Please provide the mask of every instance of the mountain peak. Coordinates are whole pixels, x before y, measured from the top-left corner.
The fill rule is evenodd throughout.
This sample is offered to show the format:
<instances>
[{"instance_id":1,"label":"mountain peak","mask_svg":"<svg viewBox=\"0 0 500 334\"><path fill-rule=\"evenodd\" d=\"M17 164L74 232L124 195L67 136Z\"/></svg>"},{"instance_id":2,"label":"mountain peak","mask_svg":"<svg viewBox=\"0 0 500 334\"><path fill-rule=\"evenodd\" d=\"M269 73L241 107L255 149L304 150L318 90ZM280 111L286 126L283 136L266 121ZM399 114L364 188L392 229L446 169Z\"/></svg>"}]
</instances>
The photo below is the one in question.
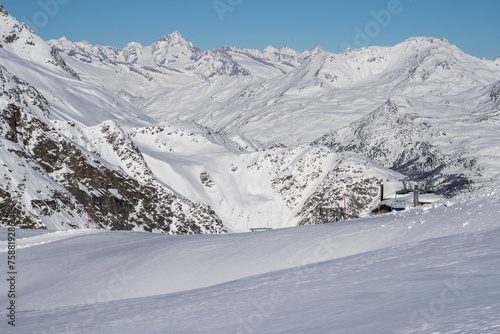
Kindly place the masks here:
<instances>
[{"instance_id":1,"label":"mountain peak","mask_svg":"<svg viewBox=\"0 0 500 334\"><path fill-rule=\"evenodd\" d=\"M127 44L124 48L124 50L126 49L135 48L139 48L143 47L142 44L141 44L137 42L131 42Z\"/></svg>"},{"instance_id":2,"label":"mountain peak","mask_svg":"<svg viewBox=\"0 0 500 334\"><path fill-rule=\"evenodd\" d=\"M274 47L269 45L269 46L262 50L269 53L278 53L279 50L278 49Z\"/></svg>"},{"instance_id":3,"label":"mountain peak","mask_svg":"<svg viewBox=\"0 0 500 334\"><path fill-rule=\"evenodd\" d=\"M279 52L282 54L293 55L298 55L299 53L298 51L294 49L287 46L286 46L279 48Z\"/></svg>"},{"instance_id":4,"label":"mountain peak","mask_svg":"<svg viewBox=\"0 0 500 334\"><path fill-rule=\"evenodd\" d=\"M310 51L311 55L317 55L322 54L324 50L323 49L320 45L317 45L314 49Z\"/></svg>"},{"instance_id":5,"label":"mountain peak","mask_svg":"<svg viewBox=\"0 0 500 334\"><path fill-rule=\"evenodd\" d=\"M169 46L170 44L171 46L175 45L185 45L192 46L192 44L183 37L179 32L180 31L174 31L160 38L157 42L167 42Z\"/></svg>"},{"instance_id":6,"label":"mountain peak","mask_svg":"<svg viewBox=\"0 0 500 334\"><path fill-rule=\"evenodd\" d=\"M451 44L446 38L442 38L426 37L412 37L402 42L402 44L409 43L421 43L440 44Z\"/></svg>"},{"instance_id":7,"label":"mountain peak","mask_svg":"<svg viewBox=\"0 0 500 334\"><path fill-rule=\"evenodd\" d=\"M286 46L279 48L279 49L272 46L269 46L262 50L263 51L267 53L271 53L280 54L291 55L295 56L299 54L299 52L287 46Z\"/></svg>"}]
</instances>

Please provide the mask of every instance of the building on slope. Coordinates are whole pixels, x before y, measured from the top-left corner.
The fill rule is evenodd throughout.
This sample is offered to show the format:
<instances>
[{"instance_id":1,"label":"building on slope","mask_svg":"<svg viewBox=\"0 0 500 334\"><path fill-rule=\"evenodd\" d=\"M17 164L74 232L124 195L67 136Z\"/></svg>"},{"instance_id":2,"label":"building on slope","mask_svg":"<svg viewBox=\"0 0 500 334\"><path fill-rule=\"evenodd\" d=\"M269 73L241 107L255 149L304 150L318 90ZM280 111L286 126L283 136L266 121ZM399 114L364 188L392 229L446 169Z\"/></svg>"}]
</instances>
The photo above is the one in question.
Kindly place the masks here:
<instances>
[{"instance_id":1,"label":"building on slope","mask_svg":"<svg viewBox=\"0 0 500 334\"><path fill-rule=\"evenodd\" d=\"M429 187L430 181L429 179L410 179L406 178L398 181L386 181L381 184L380 201L376 206L372 208L372 213L375 214L404 210L408 208L432 203L442 199L443 196L436 194L434 190Z\"/></svg>"}]
</instances>

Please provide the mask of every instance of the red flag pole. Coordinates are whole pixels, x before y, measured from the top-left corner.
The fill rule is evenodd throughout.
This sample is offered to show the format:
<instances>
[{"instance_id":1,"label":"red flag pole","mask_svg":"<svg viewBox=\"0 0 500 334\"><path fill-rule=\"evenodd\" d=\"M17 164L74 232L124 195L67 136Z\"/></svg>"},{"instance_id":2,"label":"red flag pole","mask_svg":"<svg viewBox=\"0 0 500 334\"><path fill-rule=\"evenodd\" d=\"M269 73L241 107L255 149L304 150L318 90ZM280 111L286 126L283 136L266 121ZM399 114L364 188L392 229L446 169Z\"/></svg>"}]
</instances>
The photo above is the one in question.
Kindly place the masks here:
<instances>
[{"instance_id":1,"label":"red flag pole","mask_svg":"<svg viewBox=\"0 0 500 334\"><path fill-rule=\"evenodd\" d=\"M88 212L88 228L91 228L89 226L89 222L90 218L89 209Z\"/></svg>"},{"instance_id":2,"label":"red flag pole","mask_svg":"<svg viewBox=\"0 0 500 334\"><path fill-rule=\"evenodd\" d=\"M346 220L346 195L344 192L344 220Z\"/></svg>"}]
</instances>

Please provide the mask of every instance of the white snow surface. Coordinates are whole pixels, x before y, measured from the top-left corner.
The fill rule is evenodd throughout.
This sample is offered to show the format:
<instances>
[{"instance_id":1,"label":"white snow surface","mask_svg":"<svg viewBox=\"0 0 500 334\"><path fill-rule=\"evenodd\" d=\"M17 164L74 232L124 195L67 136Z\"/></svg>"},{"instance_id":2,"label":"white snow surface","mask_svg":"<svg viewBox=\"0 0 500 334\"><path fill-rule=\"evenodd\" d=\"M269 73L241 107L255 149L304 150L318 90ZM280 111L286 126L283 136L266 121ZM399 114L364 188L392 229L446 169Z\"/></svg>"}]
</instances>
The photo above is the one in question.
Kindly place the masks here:
<instances>
[{"instance_id":1,"label":"white snow surface","mask_svg":"<svg viewBox=\"0 0 500 334\"><path fill-rule=\"evenodd\" d=\"M493 186L404 212L336 223L243 234L174 236L134 232L73 231L40 234L17 229L18 244L17 319L15 328L7 325L4 307L0 313L2 333L245 333L495 333L499 332L500 232L500 186ZM1 229L0 252L6 257L6 229ZM6 291L6 280L1 280L0 290Z\"/></svg>"}]
</instances>

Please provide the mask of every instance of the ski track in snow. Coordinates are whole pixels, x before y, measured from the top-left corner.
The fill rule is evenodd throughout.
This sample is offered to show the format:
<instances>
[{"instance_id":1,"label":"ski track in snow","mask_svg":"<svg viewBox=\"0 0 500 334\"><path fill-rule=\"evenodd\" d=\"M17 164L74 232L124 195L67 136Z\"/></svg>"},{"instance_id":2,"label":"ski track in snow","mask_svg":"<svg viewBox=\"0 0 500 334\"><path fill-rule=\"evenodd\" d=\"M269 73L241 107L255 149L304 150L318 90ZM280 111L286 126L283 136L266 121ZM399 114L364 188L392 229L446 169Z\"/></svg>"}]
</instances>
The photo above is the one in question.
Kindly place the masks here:
<instances>
[{"instance_id":1,"label":"ski track in snow","mask_svg":"<svg viewBox=\"0 0 500 334\"><path fill-rule=\"evenodd\" d=\"M80 229L78 230L68 230L64 231L48 232L38 235L28 237L18 238L16 240L16 246L17 250L41 245L74 237L82 236L94 233L102 232L102 230L90 229ZM0 241L0 253L4 253L8 250L7 246L9 241ZM5 233L2 236L5 240L9 234ZM20 234L20 230L16 230L16 234Z\"/></svg>"}]
</instances>

